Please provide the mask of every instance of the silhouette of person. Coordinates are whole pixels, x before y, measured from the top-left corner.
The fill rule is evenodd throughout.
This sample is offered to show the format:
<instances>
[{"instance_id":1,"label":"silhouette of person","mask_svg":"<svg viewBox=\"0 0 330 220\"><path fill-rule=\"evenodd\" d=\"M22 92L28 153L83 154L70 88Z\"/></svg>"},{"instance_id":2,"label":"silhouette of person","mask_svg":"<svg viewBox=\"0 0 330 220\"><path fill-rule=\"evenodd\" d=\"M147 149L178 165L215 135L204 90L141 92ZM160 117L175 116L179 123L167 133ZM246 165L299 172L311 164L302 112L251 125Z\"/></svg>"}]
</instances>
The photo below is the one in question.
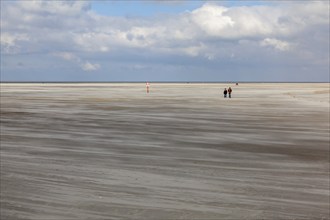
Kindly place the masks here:
<instances>
[{"instance_id":1,"label":"silhouette of person","mask_svg":"<svg viewBox=\"0 0 330 220\"><path fill-rule=\"evenodd\" d=\"M231 98L231 96L232 90L230 86L228 89L229 98Z\"/></svg>"}]
</instances>

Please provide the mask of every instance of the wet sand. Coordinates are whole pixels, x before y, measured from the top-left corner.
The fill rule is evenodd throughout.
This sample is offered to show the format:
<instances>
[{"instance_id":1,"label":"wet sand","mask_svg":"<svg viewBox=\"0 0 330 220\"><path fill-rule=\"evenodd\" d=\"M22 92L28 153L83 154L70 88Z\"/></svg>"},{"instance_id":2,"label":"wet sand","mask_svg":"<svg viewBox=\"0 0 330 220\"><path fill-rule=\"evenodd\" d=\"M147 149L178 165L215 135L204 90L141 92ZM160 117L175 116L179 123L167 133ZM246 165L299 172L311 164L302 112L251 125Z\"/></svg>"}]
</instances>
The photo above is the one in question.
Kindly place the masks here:
<instances>
[{"instance_id":1,"label":"wet sand","mask_svg":"<svg viewBox=\"0 0 330 220\"><path fill-rule=\"evenodd\" d=\"M195 219L329 219L329 84L241 84L237 86L226 84L151 84L150 93L146 94L145 84L9 84L1 83L1 219ZM223 87L233 87L232 99L222 97Z\"/></svg>"}]
</instances>

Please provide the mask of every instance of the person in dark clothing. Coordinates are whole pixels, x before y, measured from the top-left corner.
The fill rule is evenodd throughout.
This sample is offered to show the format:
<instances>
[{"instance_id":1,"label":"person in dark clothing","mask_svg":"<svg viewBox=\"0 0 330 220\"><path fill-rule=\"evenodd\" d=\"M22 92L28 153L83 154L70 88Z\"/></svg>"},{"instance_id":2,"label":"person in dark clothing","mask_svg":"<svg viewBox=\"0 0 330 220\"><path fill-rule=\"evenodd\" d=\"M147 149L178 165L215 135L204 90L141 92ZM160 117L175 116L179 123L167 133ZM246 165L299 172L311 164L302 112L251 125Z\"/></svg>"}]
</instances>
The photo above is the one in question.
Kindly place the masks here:
<instances>
[{"instance_id":1,"label":"person in dark clothing","mask_svg":"<svg viewBox=\"0 0 330 220\"><path fill-rule=\"evenodd\" d=\"M227 89L225 87L223 94L224 94L224 98L228 97L227 96Z\"/></svg>"},{"instance_id":2,"label":"person in dark clothing","mask_svg":"<svg viewBox=\"0 0 330 220\"><path fill-rule=\"evenodd\" d=\"M228 89L229 98L231 98L231 96L232 90L230 86Z\"/></svg>"}]
</instances>

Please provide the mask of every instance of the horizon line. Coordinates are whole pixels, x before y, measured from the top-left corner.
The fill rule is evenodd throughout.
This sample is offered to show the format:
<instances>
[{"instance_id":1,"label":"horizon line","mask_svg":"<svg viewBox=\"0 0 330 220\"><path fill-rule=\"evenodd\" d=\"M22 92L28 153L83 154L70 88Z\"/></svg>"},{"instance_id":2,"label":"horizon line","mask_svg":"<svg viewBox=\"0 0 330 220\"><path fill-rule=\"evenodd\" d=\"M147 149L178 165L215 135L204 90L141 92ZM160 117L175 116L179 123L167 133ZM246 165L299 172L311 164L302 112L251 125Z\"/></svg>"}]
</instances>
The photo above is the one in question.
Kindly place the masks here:
<instances>
[{"instance_id":1,"label":"horizon line","mask_svg":"<svg viewBox=\"0 0 330 220\"><path fill-rule=\"evenodd\" d=\"M233 84L240 83L330 83L330 81L0 81L0 83L51 83L49 84L56 83L75 83L79 84L80 83L147 83L145 82L152 83L187 83L185 84L194 83L235 83Z\"/></svg>"}]
</instances>

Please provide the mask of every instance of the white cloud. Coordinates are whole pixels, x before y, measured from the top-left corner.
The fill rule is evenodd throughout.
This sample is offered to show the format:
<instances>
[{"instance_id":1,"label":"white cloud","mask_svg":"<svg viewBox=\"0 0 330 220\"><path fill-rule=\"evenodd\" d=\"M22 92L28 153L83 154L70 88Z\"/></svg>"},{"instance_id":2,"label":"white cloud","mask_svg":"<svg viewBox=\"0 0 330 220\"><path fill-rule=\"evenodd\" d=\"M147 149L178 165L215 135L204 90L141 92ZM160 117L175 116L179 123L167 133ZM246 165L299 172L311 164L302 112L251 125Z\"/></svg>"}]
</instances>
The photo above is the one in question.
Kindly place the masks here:
<instances>
[{"instance_id":1,"label":"white cloud","mask_svg":"<svg viewBox=\"0 0 330 220\"><path fill-rule=\"evenodd\" d=\"M293 36L310 24L326 22L328 13L324 3L316 2L301 4L290 5L283 4L272 6L228 7L207 3L192 12L188 12L169 18L161 17L155 20L118 18L116 19L109 16L101 16L89 10L90 6L88 2L80 1L18 1L17 4L11 4L7 7L13 10L5 10L5 24L11 23L11 27L25 34L26 38L33 39L36 44L40 39L46 44L48 39L53 41L57 44L62 44L68 47L71 42L71 49L89 52L101 52L106 53L111 52L113 48L144 48L159 52L173 50L174 54L179 49L189 55L197 54L196 49L203 42L226 39L233 40L248 38L254 38L258 41L269 38L274 39ZM306 20L307 6L312 9ZM21 14L21 21L16 15ZM284 48L278 45L277 49ZM9 13L14 11L16 14Z\"/></svg>"},{"instance_id":2,"label":"white cloud","mask_svg":"<svg viewBox=\"0 0 330 220\"><path fill-rule=\"evenodd\" d=\"M87 62L81 64L82 69L85 71L94 71L99 69L100 67L100 65L98 64L93 64L87 61Z\"/></svg>"},{"instance_id":3,"label":"white cloud","mask_svg":"<svg viewBox=\"0 0 330 220\"><path fill-rule=\"evenodd\" d=\"M27 1L18 1L17 3L21 9L27 12L30 12L38 14L43 13L59 15L64 15L68 16L77 15L81 13L81 11L86 11L90 9L90 3L86 1L50 1L34 0L31 0Z\"/></svg>"},{"instance_id":4,"label":"white cloud","mask_svg":"<svg viewBox=\"0 0 330 220\"><path fill-rule=\"evenodd\" d=\"M72 53L68 52L54 52L53 55L61 58L68 61L72 61L74 63L78 64L81 68L82 70L87 71L94 71L100 69L101 66L99 64L95 63L91 63L88 61L84 61L76 55Z\"/></svg>"},{"instance_id":5,"label":"white cloud","mask_svg":"<svg viewBox=\"0 0 330 220\"><path fill-rule=\"evenodd\" d=\"M75 55L73 53L65 52L57 52L52 54L55 56L56 56L60 57L65 60L71 61L75 61L79 62L80 60L80 58L79 58Z\"/></svg>"},{"instance_id":6,"label":"white cloud","mask_svg":"<svg viewBox=\"0 0 330 220\"><path fill-rule=\"evenodd\" d=\"M289 43L284 41L279 40L274 38L267 38L263 40L260 43L261 46L269 46L273 47L278 50L283 51L285 51L290 50L290 46L291 47Z\"/></svg>"},{"instance_id":7,"label":"white cloud","mask_svg":"<svg viewBox=\"0 0 330 220\"><path fill-rule=\"evenodd\" d=\"M278 5L266 6L234 7L229 8L214 4L206 4L187 15L199 29L203 31L205 37L212 36L229 39L233 39L249 37L259 38L266 37L290 36L298 33L309 25L320 24L325 24L329 23L329 4L324 1L297 3L279 3Z\"/></svg>"},{"instance_id":8,"label":"white cloud","mask_svg":"<svg viewBox=\"0 0 330 220\"><path fill-rule=\"evenodd\" d=\"M179 14L168 16L138 17L116 17L101 15L91 10L90 1L6 1L1 3L1 54L15 54L33 52L44 54L51 54L76 65L85 71L91 71L100 70L103 65L114 60L134 63L134 59L141 59L141 53L150 58L147 62L165 62L158 57L166 57L168 63L180 63L179 59L183 59L203 62L216 63L224 62L230 59L253 63L254 57L258 56L268 60L267 51L262 47L268 47L280 51L288 51L295 54L295 63L304 62L308 59L312 59L311 63L315 63L319 60L329 60L329 52L325 48L324 44L329 44L328 36L329 24L329 2L325 1L289 2L277 2L273 4L261 6L249 6L225 7L216 2L206 3L199 8ZM141 65L147 65L140 60ZM71 51L69 52L55 52L57 51Z\"/></svg>"},{"instance_id":9,"label":"white cloud","mask_svg":"<svg viewBox=\"0 0 330 220\"><path fill-rule=\"evenodd\" d=\"M89 31L90 32L82 33L73 33L72 35L72 39L76 46L79 50L83 50L89 52L107 52L109 51L111 46L111 42L113 42L113 38L111 34L107 33L100 33Z\"/></svg>"},{"instance_id":10,"label":"white cloud","mask_svg":"<svg viewBox=\"0 0 330 220\"><path fill-rule=\"evenodd\" d=\"M185 47L187 48L183 48L182 51L186 54L190 56L194 56L192 57L198 56L199 52L199 47Z\"/></svg>"},{"instance_id":11,"label":"white cloud","mask_svg":"<svg viewBox=\"0 0 330 220\"><path fill-rule=\"evenodd\" d=\"M1 42L1 51L3 51L3 53L13 54L21 52L20 51L20 46L19 42L25 41L29 41L29 37L25 34L12 33L4 32L5 33L1 33L0 44Z\"/></svg>"},{"instance_id":12,"label":"white cloud","mask_svg":"<svg viewBox=\"0 0 330 220\"><path fill-rule=\"evenodd\" d=\"M221 36L226 35L226 30L230 29L235 26L234 25L235 23L231 17L225 15L225 14L228 10L229 9L221 6L206 4L204 6L198 9L194 10L191 14L191 18L193 22L197 24L197 26L207 34L213 36Z\"/></svg>"}]
</instances>

